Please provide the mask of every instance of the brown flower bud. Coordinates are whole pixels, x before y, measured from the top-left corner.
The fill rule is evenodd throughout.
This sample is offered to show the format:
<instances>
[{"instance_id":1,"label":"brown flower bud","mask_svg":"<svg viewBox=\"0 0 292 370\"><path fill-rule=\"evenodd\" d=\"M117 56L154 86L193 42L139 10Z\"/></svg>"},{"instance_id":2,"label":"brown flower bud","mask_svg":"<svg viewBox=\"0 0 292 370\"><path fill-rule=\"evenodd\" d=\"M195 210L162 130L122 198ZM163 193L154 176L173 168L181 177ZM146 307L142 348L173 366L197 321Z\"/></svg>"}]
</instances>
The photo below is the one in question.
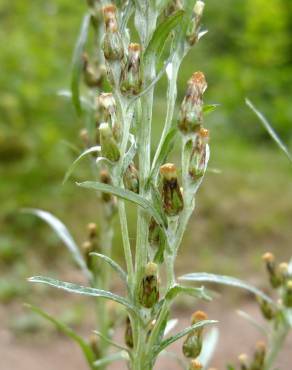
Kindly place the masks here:
<instances>
[{"instance_id":1,"label":"brown flower bud","mask_svg":"<svg viewBox=\"0 0 292 370\"><path fill-rule=\"evenodd\" d=\"M124 50L122 40L120 35L118 32L118 26L117 19L116 15L117 9L114 5L108 5L103 8L104 21L106 30L103 42L103 49L105 58L109 61L114 61L123 59L124 54Z\"/></svg>"},{"instance_id":2,"label":"brown flower bud","mask_svg":"<svg viewBox=\"0 0 292 370\"><path fill-rule=\"evenodd\" d=\"M103 123L99 126L100 140L102 155L107 158L111 161L113 162L117 162L119 160L120 156L120 152L112 131L108 123Z\"/></svg>"},{"instance_id":3,"label":"brown flower bud","mask_svg":"<svg viewBox=\"0 0 292 370\"><path fill-rule=\"evenodd\" d=\"M138 172L133 163L131 163L126 170L123 177L125 188L135 193L139 193L139 177Z\"/></svg>"},{"instance_id":4,"label":"brown flower bud","mask_svg":"<svg viewBox=\"0 0 292 370\"><path fill-rule=\"evenodd\" d=\"M257 297L257 299L259 303L261 311L265 319L266 318L267 320L271 320L275 318L276 314L276 312L274 308L269 302L265 300L260 297Z\"/></svg>"},{"instance_id":5,"label":"brown flower bud","mask_svg":"<svg viewBox=\"0 0 292 370\"><path fill-rule=\"evenodd\" d=\"M103 110L103 119L105 122L109 122L113 133L114 139L119 142L121 138L121 125L118 119L117 115L117 111L115 99L112 93L102 93L98 98L98 102L101 107Z\"/></svg>"},{"instance_id":6,"label":"brown flower bud","mask_svg":"<svg viewBox=\"0 0 292 370\"><path fill-rule=\"evenodd\" d=\"M204 74L201 72L195 72L192 76L188 83L186 94L181 105L178 122L178 126L180 130L183 134L187 134L191 133L198 132L203 122L203 95L207 87L207 85Z\"/></svg>"},{"instance_id":7,"label":"brown flower bud","mask_svg":"<svg viewBox=\"0 0 292 370\"><path fill-rule=\"evenodd\" d=\"M158 272L158 268L156 264L152 262L150 262L146 265L145 269L144 276L141 283L139 294L139 298L140 304L146 308L150 308L152 307L158 302L159 298L159 291Z\"/></svg>"},{"instance_id":8,"label":"brown flower bud","mask_svg":"<svg viewBox=\"0 0 292 370\"><path fill-rule=\"evenodd\" d=\"M148 239L149 243L151 246L155 246L159 245L161 238L161 231L160 227L157 223L155 219L152 217L149 224L149 228Z\"/></svg>"},{"instance_id":9,"label":"brown flower bud","mask_svg":"<svg viewBox=\"0 0 292 370\"><path fill-rule=\"evenodd\" d=\"M178 215L182 210L184 205L183 201L183 197L180 188L177 177L176 167L174 164L168 163L160 167L160 173L162 177L163 182L162 195L164 210L167 216L169 217Z\"/></svg>"},{"instance_id":10,"label":"brown flower bud","mask_svg":"<svg viewBox=\"0 0 292 370\"><path fill-rule=\"evenodd\" d=\"M269 252L268 252L264 254L262 258L266 264L266 268L269 275L270 281L271 284L273 288L277 288L281 285L282 281L281 276L279 273L279 272L276 267L275 258L273 254Z\"/></svg>"},{"instance_id":11,"label":"brown flower bud","mask_svg":"<svg viewBox=\"0 0 292 370\"><path fill-rule=\"evenodd\" d=\"M253 370L260 370L264 369L265 358L266 354L266 344L263 342L258 342L256 345L256 349L253 360L250 366L250 369Z\"/></svg>"},{"instance_id":12,"label":"brown flower bud","mask_svg":"<svg viewBox=\"0 0 292 370\"><path fill-rule=\"evenodd\" d=\"M195 329L191 332L188 335L186 339L183 344L183 352L186 358L195 358L199 356L201 352L203 343L202 341L203 327L202 327ZM201 311L196 311L192 316L191 321L192 325L194 325L199 322L207 319L207 315L205 312Z\"/></svg>"},{"instance_id":13,"label":"brown flower bud","mask_svg":"<svg viewBox=\"0 0 292 370\"><path fill-rule=\"evenodd\" d=\"M193 147L190 159L189 168L189 174L192 178L195 181L201 178L203 175L205 171L207 158L207 145L209 137L209 132L208 130L204 128L200 128L195 138Z\"/></svg>"},{"instance_id":14,"label":"brown flower bud","mask_svg":"<svg viewBox=\"0 0 292 370\"><path fill-rule=\"evenodd\" d=\"M91 224L90 222L87 226L87 229L89 234L89 238L92 239L96 237L97 235L97 227L96 223L91 222Z\"/></svg>"},{"instance_id":15,"label":"brown flower bud","mask_svg":"<svg viewBox=\"0 0 292 370\"><path fill-rule=\"evenodd\" d=\"M91 270L92 268L92 258L89 254L95 250L94 245L91 241L85 241L82 245L82 249L83 253L88 269Z\"/></svg>"},{"instance_id":16,"label":"brown flower bud","mask_svg":"<svg viewBox=\"0 0 292 370\"><path fill-rule=\"evenodd\" d=\"M138 95L141 90L142 82L140 66L140 60L141 48L139 44L135 43L130 43L128 47L128 55L127 60L122 70L120 86L121 90L124 94L131 95Z\"/></svg>"}]
</instances>

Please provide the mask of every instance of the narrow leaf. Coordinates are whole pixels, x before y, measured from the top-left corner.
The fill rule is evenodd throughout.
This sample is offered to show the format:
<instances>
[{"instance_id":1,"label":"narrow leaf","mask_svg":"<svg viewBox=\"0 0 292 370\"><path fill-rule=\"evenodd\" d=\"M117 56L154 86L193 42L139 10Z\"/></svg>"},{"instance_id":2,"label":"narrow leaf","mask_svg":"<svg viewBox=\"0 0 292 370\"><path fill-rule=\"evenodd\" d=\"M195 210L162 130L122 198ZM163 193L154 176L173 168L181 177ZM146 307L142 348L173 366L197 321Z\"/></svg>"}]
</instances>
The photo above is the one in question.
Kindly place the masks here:
<instances>
[{"instance_id":1,"label":"narrow leaf","mask_svg":"<svg viewBox=\"0 0 292 370\"><path fill-rule=\"evenodd\" d=\"M133 160L137 150L137 147L134 135L130 134L129 139L130 137L130 144L131 144L129 149L125 155L123 159L122 170L122 176L126 170Z\"/></svg>"},{"instance_id":2,"label":"narrow leaf","mask_svg":"<svg viewBox=\"0 0 292 370\"><path fill-rule=\"evenodd\" d=\"M24 209L23 211L37 216L43 220L52 228L67 247L73 257L75 261L79 266L87 278L91 278L91 274L86 265L77 245L75 241L64 224L57 218L50 213L39 209Z\"/></svg>"},{"instance_id":3,"label":"narrow leaf","mask_svg":"<svg viewBox=\"0 0 292 370\"><path fill-rule=\"evenodd\" d=\"M127 348L112 340L104 335L100 332L95 330L94 333L95 334L108 344L113 346L123 351L129 352Z\"/></svg>"},{"instance_id":4,"label":"narrow leaf","mask_svg":"<svg viewBox=\"0 0 292 370\"><path fill-rule=\"evenodd\" d=\"M129 201L141 207L147 211L150 215L154 217L157 222L160 226L164 226L163 218L153 206L150 202L134 192L106 184L98 182L87 181L82 183L77 183L77 185L85 188L97 190L105 193L109 193L114 195L118 197Z\"/></svg>"},{"instance_id":5,"label":"narrow leaf","mask_svg":"<svg viewBox=\"0 0 292 370\"><path fill-rule=\"evenodd\" d=\"M128 353L124 351L119 352L115 353L114 353L107 356L101 359L94 362L94 366L95 368L104 367L104 366L116 361L120 360L124 360L128 361L129 359Z\"/></svg>"},{"instance_id":6,"label":"narrow leaf","mask_svg":"<svg viewBox=\"0 0 292 370\"><path fill-rule=\"evenodd\" d=\"M176 284L176 285L170 288L166 294L166 299L171 300L175 298L180 294L185 294L190 296L207 300L211 300L211 297L207 295L207 294L204 287L196 288L184 286Z\"/></svg>"},{"instance_id":7,"label":"narrow leaf","mask_svg":"<svg viewBox=\"0 0 292 370\"><path fill-rule=\"evenodd\" d=\"M285 145L279 137L278 135L262 113L256 109L249 99L246 99L246 105L254 112L261 122L271 137L279 147L286 155L291 162L292 162L292 157L290 153Z\"/></svg>"},{"instance_id":8,"label":"narrow leaf","mask_svg":"<svg viewBox=\"0 0 292 370\"><path fill-rule=\"evenodd\" d=\"M203 111L204 115L207 115L215 110L216 110L219 105L220 104L207 104L203 106Z\"/></svg>"},{"instance_id":9,"label":"narrow leaf","mask_svg":"<svg viewBox=\"0 0 292 370\"><path fill-rule=\"evenodd\" d=\"M86 14L83 19L80 31L79 36L76 43L73 56L72 65L71 89L72 95L72 101L78 114L81 115L82 109L81 110L80 93L80 81L82 69L82 55L84 51L85 44L88 36L88 32L90 24L90 20L91 16L90 14Z\"/></svg>"},{"instance_id":10,"label":"narrow leaf","mask_svg":"<svg viewBox=\"0 0 292 370\"><path fill-rule=\"evenodd\" d=\"M68 292L82 295L98 297L111 300L121 304L139 316L139 312L137 310L129 301L122 297L113 293L96 288L86 287L75 284L54 279L48 277L38 276L27 279L31 282L36 283L41 283L46 284L53 287L64 290Z\"/></svg>"},{"instance_id":11,"label":"narrow leaf","mask_svg":"<svg viewBox=\"0 0 292 370\"><path fill-rule=\"evenodd\" d=\"M29 304L25 304L25 306L43 318L47 320L53 324L58 330L66 335L79 345L79 346L83 352L86 359L91 369L95 369L92 365L94 360L95 360L95 356L91 348L86 341L69 327L63 323L56 319L40 308Z\"/></svg>"},{"instance_id":12,"label":"narrow leaf","mask_svg":"<svg viewBox=\"0 0 292 370\"><path fill-rule=\"evenodd\" d=\"M166 18L164 21L159 24L154 33L145 51L144 56L147 60L147 56L155 54L159 54L163 48L164 45L172 30L180 23L182 19L184 14L184 10L179 10L171 16Z\"/></svg>"},{"instance_id":13,"label":"narrow leaf","mask_svg":"<svg viewBox=\"0 0 292 370\"><path fill-rule=\"evenodd\" d=\"M241 310L237 310L237 314L243 318L248 321L263 334L266 336L268 335L266 328L262 325L259 324L259 322L247 313L246 312Z\"/></svg>"},{"instance_id":14,"label":"narrow leaf","mask_svg":"<svg viewBox=\"0 0 292 370\"><path fill-rule=\"evenodd\" d=\"M102 259L112 267L119 275L123 281L127 284L127 275L125 272L118 263L117 264L114 260L107 256L99 253L93 252L89 254L97 257L98 257Z\"/></svg>"},{"instance_id":15,"label":"narrow leaf","mask_svg":"<svg viewBox=\"0 0 292 370\"><path fill-rule=\"evenodd\" d=\"M100 152L101 151L101 147L99 146L94 146L89 148L80 154L78 157L71 165L68 169L64 177L63 183L64 185L69 178L76 167L76 166L80 160L89 154L96 152Z\"/></svg>"},{"instance_id":16,"label":"narrow leaf","mask_svg":"<svg viewBox=\"0 0 292 370\"><path fill-rule=\"evenodd\" d=\"M156 357L159 353L170 345L183 337L188 334L195 329L203 327L207 325L214 324L218 322L219 321L211 320L203 320L191 326L186 328L175 335L162 341L158 347L154 351L154 357Z\"/></svg>"},{"instance_id":17,"label":"narrow leaf","mask_svg":"<svg viewBox=\"0 0 292 370\"><path fill-rule=\"evenodd\" d=\"M262 298L270 303L274 305L275 304L272 299L260 290L252 286L252 285L241 280L233 277L221 275L211 274L209 273L200 272L196 273L192 273L181 276L179 279L184 281L207 282L225 285L241 288L246 290Z\"/></svg>"}]
</instances>

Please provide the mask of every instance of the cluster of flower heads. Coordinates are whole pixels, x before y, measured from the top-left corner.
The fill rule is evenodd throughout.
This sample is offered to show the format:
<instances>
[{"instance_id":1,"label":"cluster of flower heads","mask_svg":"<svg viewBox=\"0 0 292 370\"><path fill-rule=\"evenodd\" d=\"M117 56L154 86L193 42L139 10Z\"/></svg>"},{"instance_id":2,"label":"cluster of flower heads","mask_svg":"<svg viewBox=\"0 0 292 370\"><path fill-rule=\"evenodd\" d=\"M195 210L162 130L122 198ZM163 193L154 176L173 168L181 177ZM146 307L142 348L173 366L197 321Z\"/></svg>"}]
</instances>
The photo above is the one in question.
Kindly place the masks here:
<instances>
[{"instance_id":1,"label":"cluster of flower heads","mask_svg":"<svg viewBox=\"0 0 292 370\"><path fill-rule=\"evenodd\" d=\"M274 289L278 291L279 297L278 305L279 309L273 307L266 301L259 299L261 310L264 317L268 320L277 319L278 314L282 308L292 308L292 275L289 269L288 263L284 262L277 264L275 258L274 254L268 252L263 255L263 259L265 263L269 278L270 285Z\"/></svg>"},{"instance_id":2,"label":"cluster of flower heads","mask_svg":"<svg viewBox=\"0 0 292 370\"><path fill-rule=\"evenodd\" d=\"M121 98L127 100L141 93L143 87L143 79L141 67L141 45L134 43L124 44L119 23L119 14L115 5L109 4L101 9L105 32L102 43L102 47L105 66L95 61L90 61L86 53L83 57L83 69L84 81L88 88L93 88L99 91L95 104L95 114L96 128L95 143L91 142L87 131L82 129L81 136L86 147L98 144L101 148L101 155L113 164L117 163L122 159L121 146L123 138L123 132L121 112L117 104L114 94L110 92L102 93L106 78L117 91ZM187 90L181 105L177 121L177 127L182 136L184 145L188 148L188 167L186 175L191 188L203 177L207 160L207 146L209 135L208 130L203 127L203 95L207 87L205 77L202 72L195 72L187 83ZM169 219L177 219L184 208L184 190L180 186L176 166L172 163L165 163L160 168L159 190L165 216ZM140 283L139 295L138 299L141 306L147 309L152 309L159 300L159 284L158 265L152 261L145 266L143 278ZM183 344L183 355L190 360L190 369L202 369L201 365L197 358L202 350L202 340L203 328L198 328L189 333ZM192 25L188 31L186 41L191 46L196 43L199 38L200 26L204 5L203 1L197 1L193 13L193 20ZM125 188L135 193L139 193L139 172L132 161L123 174L123 182ZM96 243L96 229L90 223L88 240L84 244L84 251L89 269L92 269L92 257L90 253L98 250ZM149 225L149 246L158 247L164 243L164 236L159 225L151 217ZM111 218L114 213L116 202L115 197L110 194L102 193L101 198L106 206ZM129 348L133 348L133 334L130 320L127 316L125 334L125 343ZM165 17L182 8L182 4L180 0L172 0L164 12ZM112 180L107 168L100 171L100 181L105 184L112 185ZM208 318L203 311L198 311L193 314L191 321L193 325ZM95 0L88 0L89 6L94 8ZM100 13L95 17L99 19Z\"/></svg>"}]
</instances>

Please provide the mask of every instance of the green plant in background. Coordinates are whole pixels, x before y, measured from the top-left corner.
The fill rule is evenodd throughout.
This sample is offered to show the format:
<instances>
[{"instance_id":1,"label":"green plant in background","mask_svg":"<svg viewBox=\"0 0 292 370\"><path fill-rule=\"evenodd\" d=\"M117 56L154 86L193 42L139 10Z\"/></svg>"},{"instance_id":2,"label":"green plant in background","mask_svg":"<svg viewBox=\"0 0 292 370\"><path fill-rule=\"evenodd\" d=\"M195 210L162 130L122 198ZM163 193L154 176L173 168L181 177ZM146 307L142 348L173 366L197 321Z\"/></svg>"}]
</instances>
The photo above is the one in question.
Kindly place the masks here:
<instances>
[{"instance_id":1,"label":"green plant in background","mask_svg":"<svg viewBox=\"0 0 292 370\"><path fill-rule=\"evenodd\" d=\"M47 212L36 210L30 211L50 224L70 250L88 282L88 287L40 276L30 278L31 282L42 283L74 293L96 297L99 330L89 340L85 340L64 324L38 308L31 307L34 311L50 321L79 344L91 369L104 368L113 361L124 359L132 370L149 370L153 368L158 357L165 352L169 345L184 337L183 348L184 359L180 362L184 368L199 369L207 366L211 353L211 340L203 341L203 327L217 321L207 319L205 312L196 312L192 317L190 326L174 335L168 335L175 322L171 318L171 306L178 296L184 294L199 299L211 300L210 295L203 287L192 287L178 283L175 274L175 263L180 245L195 206L195 196L202 181L209 161L208 130L203 126L205 115L214 110L216 106L203 104L203 96L208 86L203 72L194 72L188 81L186 93L176 114L178 72L184 58L205 33L200 27L205 4L200 0L170 1L165 0L149 1L116 1L113 5L103 1L88 0L89 10L84 17L74 54L71 90L62 94L71 97L77 113L86 127L80 132L85 148L66 173L65 180L69 178L77 163L87 155L91 161L93 180L77 184L81 187L96 191L101 203L98 226L94 223L88 223L87 239L80 249L63 223ZM270 348L272 355L255 355L257 363L245 368L250 370L270 369L284 335L278 338L280 328L285 327L285 336L291 322L290 312L291 278L287 269L283 285L283 304L277 304L259 290L234 278L202 273L193 273L181 277L178 281L212 282L241 287L255 293L262 305L269 305L280 312L280 325L276 325ZM164 126L155 154L151 158L151 130L154 121L152 112L156 84L164 74L167 78L166 110ZM125 327L125 345L116 343L114 336L118 320L111 320L106 300L117 302L124 307L127 315ZM126 271L112 259L111 249L113 232L112 223L116 213L119 217ZM127 210L124 203L129 201L137 206L137 224L135 245L131 245L128 230ZM110 293L110 274L113 270L125 284L126 296ZM180 145L181 161L179 165L167 161L175 143ZM118 348L117 352L111 353L110 347Z\"/></svg>"}]
</instances>

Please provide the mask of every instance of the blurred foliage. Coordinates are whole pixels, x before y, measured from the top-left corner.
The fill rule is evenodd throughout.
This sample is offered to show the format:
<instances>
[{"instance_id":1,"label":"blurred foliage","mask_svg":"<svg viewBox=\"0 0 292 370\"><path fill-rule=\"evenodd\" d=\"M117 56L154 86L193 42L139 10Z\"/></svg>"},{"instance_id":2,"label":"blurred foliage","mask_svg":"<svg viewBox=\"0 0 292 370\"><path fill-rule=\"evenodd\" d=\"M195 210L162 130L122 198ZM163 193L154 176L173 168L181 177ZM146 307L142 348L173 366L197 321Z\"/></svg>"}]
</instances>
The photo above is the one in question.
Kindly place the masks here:
<instances>
[{"instance_id":1,"label":"blurred foliage","mask_svg":"<svg viewBox=\"0 0 292 370\"><path fill-rule=\"evenodd\" d=\"M70 81L70 67L71 57L83 14L86 9L85 1L53 0L40 1L0 0L1 42L0 62L1 66L0 83L1 88L0 111L0 191L2 198L0 222L5 228L5 237L0 237L0 258L6 267L16 263L29 252L30 262L42 254L51 256L50 249L60 245L43 224L27 216L15 215L19 207L28 206L48 209L74 226L74 234L80 236L89 214L94 215L95 202L90 204L86 210L82 205L92 194L85 191L76 190L74 184L60 186L66 169L76 155L65 141L81 147L78 136L82 124L75 115L71 103L56 95L59 90L68 88ZM286 142L291 139L292 106L290 102L292 90L292 0L207 0L204 26L209 32L185 61L179 77L179 97L183 97L186 81L194 70L203 69L208 78L209 86L206 100L211 103L218 103L222 106L208 120L208 126L212 128L213 140L223 147L231 140L241 140L241 144L226 153L220 151L219 159L212 165L235 168L242 174L251 163L241 158L256 149L248 144L264 144L268 136L244 104L244 97L248 96L269 119ZM162 93L165 86L165 79L159 83L155 108L158 122L162 122L165 103ZM16 291L5 283L0 289L7 300ZM265 203L278 189L275 183L274 190L261 200ZM155 140L159 135L161 124L154 129ZM48 262L54 264L58 258L55 254ZM261 155L249 155L255 162ZM37 246L37 253L32 253L31 247ZM80 219L84 220L84 224L77 224ZM256 164L253 173L258 171Z\"/></svg>"}]
</instances>

